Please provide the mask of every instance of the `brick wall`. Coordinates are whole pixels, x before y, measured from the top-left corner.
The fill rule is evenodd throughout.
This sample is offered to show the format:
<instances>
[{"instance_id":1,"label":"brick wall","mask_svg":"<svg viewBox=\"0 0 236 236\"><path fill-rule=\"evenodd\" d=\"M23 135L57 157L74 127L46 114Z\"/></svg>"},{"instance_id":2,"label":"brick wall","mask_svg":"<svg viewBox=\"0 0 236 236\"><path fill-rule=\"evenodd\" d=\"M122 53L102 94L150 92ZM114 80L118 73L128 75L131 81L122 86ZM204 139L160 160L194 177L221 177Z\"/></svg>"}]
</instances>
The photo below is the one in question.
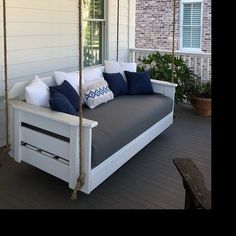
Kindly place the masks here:
<instances>
[{"instance_id":1,"label":"brick wall","mask_svg":"<svg viewBox=\"0 0 236 236\"><path fill-rule=\"evenodd\" d=\"M211 39L212 41L211 34L211 0L204 0L203 11L203 24L202 41L202 49L204 52L208 52L211 53Z\"/></svg>"},{"instance_id":2,"label":"brick wall","mask_svg":"<svg viewBox=\"0 0 236 236\"><path fill-rule=\"evenodd\" d=\"M137 4L136 19L136 48L157 48L161 50L172 50L173 19L173 0L136 0ZM202 50L205 52L211 52L211 0L204 0L203 30L202 39ZM177 7L176 12L176 23L175 44L177 49L179 43L179 27L180 11L179 13L180 5L180 0L176 0Z\"/></svg>"}]
</instances>

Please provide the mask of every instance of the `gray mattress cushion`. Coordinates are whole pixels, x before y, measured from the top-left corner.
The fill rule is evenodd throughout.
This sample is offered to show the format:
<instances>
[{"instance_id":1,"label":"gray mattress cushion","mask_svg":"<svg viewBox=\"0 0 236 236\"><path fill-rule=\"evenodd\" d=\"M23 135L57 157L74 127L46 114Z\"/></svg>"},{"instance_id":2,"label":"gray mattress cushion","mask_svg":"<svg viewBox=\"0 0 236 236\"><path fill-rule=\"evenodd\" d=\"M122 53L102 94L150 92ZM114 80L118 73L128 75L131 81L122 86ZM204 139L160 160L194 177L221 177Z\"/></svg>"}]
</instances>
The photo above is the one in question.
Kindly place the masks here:
<instances>
[{"instance_id":1,"label":"gray mattress cushion","mask_svg":"<svg viewBox=\"0 0 236 236\"><path fill-rule=\"evenodd\" d=\"M84 108L83 114L84 118L90 119L98 122L98 126L92 130L92 168L97 166L110 156L133 140L160 120L172 111L172 100L165 96L158 94L153 95L126 95L118 97L107 103L99 106L92 110L88 108Z\"/></svg>"}]
</instances>

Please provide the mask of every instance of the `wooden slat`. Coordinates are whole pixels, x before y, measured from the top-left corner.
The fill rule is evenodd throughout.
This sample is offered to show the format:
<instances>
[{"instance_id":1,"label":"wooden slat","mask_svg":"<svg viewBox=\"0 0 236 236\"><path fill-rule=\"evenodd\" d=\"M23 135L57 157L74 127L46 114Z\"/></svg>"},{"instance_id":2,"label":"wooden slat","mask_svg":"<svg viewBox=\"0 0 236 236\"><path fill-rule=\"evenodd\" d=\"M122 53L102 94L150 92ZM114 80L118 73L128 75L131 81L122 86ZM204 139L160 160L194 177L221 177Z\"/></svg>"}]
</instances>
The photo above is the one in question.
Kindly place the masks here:
<instances>
[{"instance_id":1,"label":"wooden slat","mask_svg":"<svg viewBox=\"0 0 236 236\"><path fill-rule=\"evenodd\" d=\"M31 125L34 126L39 127L42 129L47 130L53 132L57 134L63 134L64 137L70 137L70 134L67 126L61 123L50 120L47 120L47 123L46 123L44 118L32 114L26 113L22 113L21 120L21 121Z\"/></svg>"},{"instance_id":2,"label":"wooden slat","mask_svg":"<svg viewBox=\"0 0 236 236\"><path fill-rule=\"evenodd\" d=\"M197 57L194 57L194 73L197 74Z\"/></svg>"},{"instance_id":3,"label":"wooden slat","mask_svg":"<svg viewBox=\"0 0 236 236\"><path fill-rule=\"evenodd\" d=\"M183 183L185 188L186 193L185 206L189 209L193 207L196 208L196 207L200 207L204 209L211 209L211 194L207 189L204 182L204 178L202 174L193 161L189 158L177 158L173 160L176 167L183 179Z\"/></svg>"},{"instance_id":4,"label":"wooden slat","mask_svg":"<svg viewBox=\"0 0 236 236\"><path fill-rule=\"evenodd\" d=\"M202 79L203 76L203 68L204 58L201 58L200 71L201 81L203 78Z\"/></svg>"},{"instance_id":5,"label":"wooden slat","mask_svg":"<svg viewBox=\"0 0 236 236\"><path fill-rule=\"evenodd\" d=\"M42 133L32 130L28 128L22 127L21 130L21 140L26 143L31 145L48 152L53 154L64 159L69 160L69 143L61 140Z\"/></svg>"},{"instance_id":6,"label":"wooden slat","mask_svg":"<svg viewBox=\"0 0 236 236\"><path fill-rule=\"evenodd\" d=\"M208 58L207 61L207 79L208 79L212 78L210 76L210 58Z\"/></svg>"},{"instance_id":7,"label":"wooden slat","mask_svg":"<svg viewBox=\"0 0 236 236\"><path fill-rule=\"evenodd\" d=\"M192 56L190 54L188 57L188 67L191 67Z\"/></svg>"},{"instance_id":8,"label":"wooden slat","mask_svg":"<svg viewBox=\"0 0 236 236\"><path fill-rule=\"evenodd\" d=\"M68 181L69 179L68 172L69 174L69 166L63 163L46 156L38 152L36 152L24 146L22 146L22 161L23 161L40 169L55 176L56 177L61 179L65 181ZM37 158L34 157L37 156ZM33 155L33 159L32 157Z\"/></svg>"}]
</instances>

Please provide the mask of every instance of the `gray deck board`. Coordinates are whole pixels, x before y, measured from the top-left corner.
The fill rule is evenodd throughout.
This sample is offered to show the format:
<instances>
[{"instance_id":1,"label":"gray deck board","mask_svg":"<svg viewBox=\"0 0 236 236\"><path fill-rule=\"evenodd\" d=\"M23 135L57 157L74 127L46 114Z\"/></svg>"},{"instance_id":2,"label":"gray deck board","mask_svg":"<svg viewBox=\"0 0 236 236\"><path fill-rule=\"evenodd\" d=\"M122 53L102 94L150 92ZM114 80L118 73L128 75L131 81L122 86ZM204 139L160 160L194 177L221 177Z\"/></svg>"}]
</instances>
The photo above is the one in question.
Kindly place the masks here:
<instances>
[{"instance_id":1,"label":"gray deck board","mask_svg":"<svg viewBox=\"0 0 236 236\"><path fill-rule=\"evenodd\" d=\"M182 183L182 179L175 167L172 160L175 158L192 158L203 174L207 188L211 191L211 119L197 116L189 105L183 104L178 104L176 110L176 118L173 125L142 150L102 184L95 189L89 196L80 192L78 201L71 201L70 198L71 191L66 183L25 163L20 164L16 163L11 159L3 160L3 165L0 169L0 209L183 209L185 193Z\"/></svg>"}]
</instances>

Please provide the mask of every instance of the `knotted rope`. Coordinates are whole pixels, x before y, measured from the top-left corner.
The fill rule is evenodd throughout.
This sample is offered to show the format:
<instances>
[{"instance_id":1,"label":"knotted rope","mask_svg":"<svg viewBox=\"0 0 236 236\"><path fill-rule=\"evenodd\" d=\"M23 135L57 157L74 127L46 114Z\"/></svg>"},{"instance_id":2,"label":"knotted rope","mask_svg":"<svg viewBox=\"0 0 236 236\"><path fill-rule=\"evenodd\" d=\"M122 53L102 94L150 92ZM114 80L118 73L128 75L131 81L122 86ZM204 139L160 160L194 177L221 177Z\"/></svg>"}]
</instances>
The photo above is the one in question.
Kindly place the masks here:
<instances>
[{"instance_id":1,"label":"knotted rope","mask_svg":"<svg viewBox=\"0 0 236 236\"><path fill-rule=\"evenodd\" d=\"M79 69L78 67L79 73L79 92L80 96L79 113L79 141L80 139L79 148L79 159L80 157L79 171L80 175L77 181L77 183L71 197L72 201L77 199L77 192L83 187L85 180L85 176L83 172L83 158L84 160L83 153L83 124L82 126L83 118L83 109L82 100L83 94L82 87L83 67L83 15L82 11L83 7L83 0L78 0L78 19L79 25L78 29L79 29L78 35L79 33L78 39L79 37L79 48L78 46L79 52Z\"/></svg>"},{"instance_id":2,"label":"knotted rope","mask_svg":"<svg viewBox=\"0 0 236 236\"><path fill-rule=\"evenodd\" d=\"M8 88L8 70L7 63L8 59L7 50L7 36L6 17L6 2L7 1L3 0L3 32L4 50L4 77L5 93L4 98L5 96L5 119L6 127L5 131L6 139L6 144L2 149L1 153L1 157L7 155L8 155L9 151L10 151L9 134L9 123L8 125L9 117L9 107ZM1 162L0 165L1 167Z\"/></svg>"}]
</instances>

